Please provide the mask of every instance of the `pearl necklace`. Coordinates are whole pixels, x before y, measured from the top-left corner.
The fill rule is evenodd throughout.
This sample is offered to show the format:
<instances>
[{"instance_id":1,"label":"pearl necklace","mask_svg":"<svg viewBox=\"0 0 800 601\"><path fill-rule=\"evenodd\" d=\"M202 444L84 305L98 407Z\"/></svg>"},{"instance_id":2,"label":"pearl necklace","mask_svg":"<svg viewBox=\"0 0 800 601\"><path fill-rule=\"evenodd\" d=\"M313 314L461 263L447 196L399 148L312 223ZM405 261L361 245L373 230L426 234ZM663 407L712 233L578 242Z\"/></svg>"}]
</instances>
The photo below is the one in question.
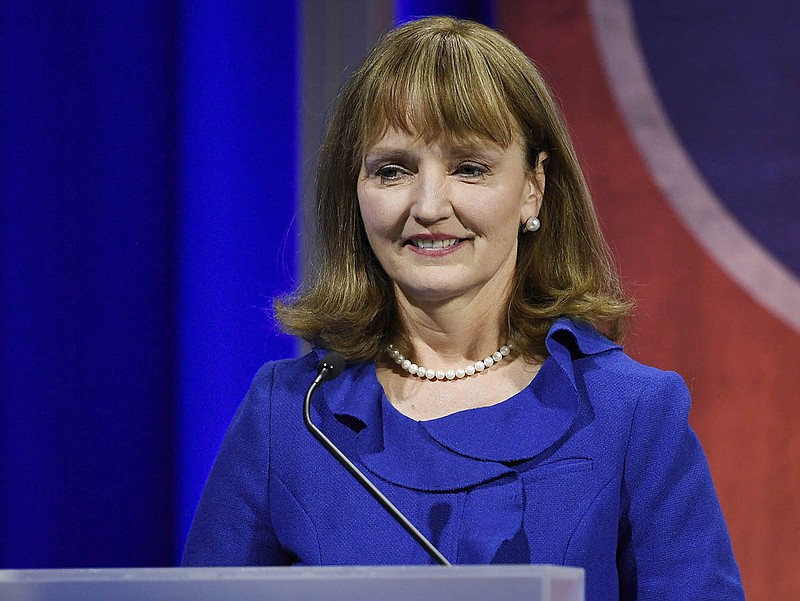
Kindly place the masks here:
<instances>
[{"instance_id":1,"label":"pearl necklace","mask_svg":"<svg viewBox=\"0 0 800 601\"><path fill-rule=\"evenodd\" d=\"M513 345L509 344L500 347L500 349L484 359L455 370L434 370L419 366L405 357L396 349L391 344L387 349L389 356L404 370L411 374L423 379L432 380L452 380L472 376L497 363L510 354Z\"/></svg>"}]
</instances>

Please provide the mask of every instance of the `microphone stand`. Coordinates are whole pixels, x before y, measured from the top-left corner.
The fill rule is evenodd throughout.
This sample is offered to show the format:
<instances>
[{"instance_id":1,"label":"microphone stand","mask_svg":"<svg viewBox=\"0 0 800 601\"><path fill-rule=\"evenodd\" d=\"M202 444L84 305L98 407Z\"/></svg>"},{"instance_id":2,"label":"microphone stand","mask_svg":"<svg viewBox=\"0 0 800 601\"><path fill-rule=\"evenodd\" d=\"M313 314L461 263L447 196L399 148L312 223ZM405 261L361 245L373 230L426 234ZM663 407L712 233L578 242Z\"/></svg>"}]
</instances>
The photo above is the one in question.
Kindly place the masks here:
<instances>
[{"instance_id":1,"label":"microphone stand","mask_svg":"<svg viewBox=\"0 0 800 601\"><path fill-rule=\"evenodd\" d=\"M304 421L306 426L312 434L345 468L395 519L428 553L438 564L450 567L450 563L438 550L391 502L325 435L311 420L310 411L311 400L312 396L322 381L336 377L341 370L334 365L335 360L329 360L329 354L324 357L317 368L321 370L307 391L304 402Z\"/></svg>"}]
</instances>

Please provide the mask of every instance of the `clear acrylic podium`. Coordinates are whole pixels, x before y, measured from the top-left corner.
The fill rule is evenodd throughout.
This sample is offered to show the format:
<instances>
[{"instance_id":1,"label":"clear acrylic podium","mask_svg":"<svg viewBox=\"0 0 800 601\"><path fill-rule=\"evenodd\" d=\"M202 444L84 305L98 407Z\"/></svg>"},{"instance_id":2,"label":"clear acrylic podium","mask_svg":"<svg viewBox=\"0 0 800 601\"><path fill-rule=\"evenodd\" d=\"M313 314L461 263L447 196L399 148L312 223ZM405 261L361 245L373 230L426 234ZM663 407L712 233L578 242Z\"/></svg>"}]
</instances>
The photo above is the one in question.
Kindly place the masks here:
<instances>
[{"instance_id":1,"label":"clear acrylic podium","mask_svg":"<svg viewBox=\"0 0 800 601\"><path fill-rule=\"evenodd\" d=\"M0 570L0 598L4 601L82 601L87 600L120 601L251 601L488 601L584 601L584 571L579 568L547 566L503 565L485 566L300 567L232 568L129 568L50 570Z\"/></svg>"}]
</instances>

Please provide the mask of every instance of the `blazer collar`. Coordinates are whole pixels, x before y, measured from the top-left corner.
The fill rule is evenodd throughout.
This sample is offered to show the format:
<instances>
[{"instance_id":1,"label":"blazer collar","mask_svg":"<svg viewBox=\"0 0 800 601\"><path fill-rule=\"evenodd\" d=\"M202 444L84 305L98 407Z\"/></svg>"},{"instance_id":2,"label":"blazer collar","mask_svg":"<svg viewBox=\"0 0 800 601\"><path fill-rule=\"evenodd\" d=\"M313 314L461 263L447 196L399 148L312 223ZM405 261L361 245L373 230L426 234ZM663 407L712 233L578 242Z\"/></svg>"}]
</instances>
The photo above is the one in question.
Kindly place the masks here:
<instances>
[{"instance_id":1,"label":"blazer collar","mask_svg":"<svg viewBox=\"0 0 800 601\"><path fill-rule=\"evenodd\" d=\"M545 343L550 354L530 386L513 397L494 406L464 411L430 421L418 422L399 413L386 398L376 376L374 361L350 365L338 379L325 385L320 391L323 402L334 415L354 418L364 426L356 429L356 448L360 461L367 469L383 479L403 487L428 491L459 490L510 475L514 472L508 465L514 462L532 459L562 442L576 418L582 400L576 383L573 361L578 358L621 348L602 336L588 325L561 318L552 325ZM315 352L320 358L324 352L315 348Z\"/></svg>"}]
</instances>

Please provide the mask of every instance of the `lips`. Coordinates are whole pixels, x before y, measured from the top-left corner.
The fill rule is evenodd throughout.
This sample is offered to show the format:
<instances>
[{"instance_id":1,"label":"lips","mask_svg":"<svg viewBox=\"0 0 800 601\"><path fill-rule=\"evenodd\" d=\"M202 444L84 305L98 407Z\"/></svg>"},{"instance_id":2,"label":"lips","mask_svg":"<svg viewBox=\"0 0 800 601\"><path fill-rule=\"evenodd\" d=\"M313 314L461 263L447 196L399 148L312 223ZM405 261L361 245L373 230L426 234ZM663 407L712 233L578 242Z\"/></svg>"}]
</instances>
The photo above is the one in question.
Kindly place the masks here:
<instances>
[{"instance_id":1,"label":"lips","mask_svg":"<svg viewBox=\"0 0 800 601\"><path fill-rule=\"evenodd\" d=\"M449 238L445 239L439 239L435 240L425 239L414 239L410 240L411 244L418 248L427 249L438 249L447 248L456 244L461 240L457 238Z\"/></svg>"},{"instance_id":2,"label":"lips","mask_svg":"<svg viewBox=\"0 0 800 601\"><path fill-rule=\"evenodd\" d=\"M444 254L452 251L458 248L466 240L450 234L418 234L408 238L405 243L411 250L420 254Z\"/></svg>"}]
</instances>

